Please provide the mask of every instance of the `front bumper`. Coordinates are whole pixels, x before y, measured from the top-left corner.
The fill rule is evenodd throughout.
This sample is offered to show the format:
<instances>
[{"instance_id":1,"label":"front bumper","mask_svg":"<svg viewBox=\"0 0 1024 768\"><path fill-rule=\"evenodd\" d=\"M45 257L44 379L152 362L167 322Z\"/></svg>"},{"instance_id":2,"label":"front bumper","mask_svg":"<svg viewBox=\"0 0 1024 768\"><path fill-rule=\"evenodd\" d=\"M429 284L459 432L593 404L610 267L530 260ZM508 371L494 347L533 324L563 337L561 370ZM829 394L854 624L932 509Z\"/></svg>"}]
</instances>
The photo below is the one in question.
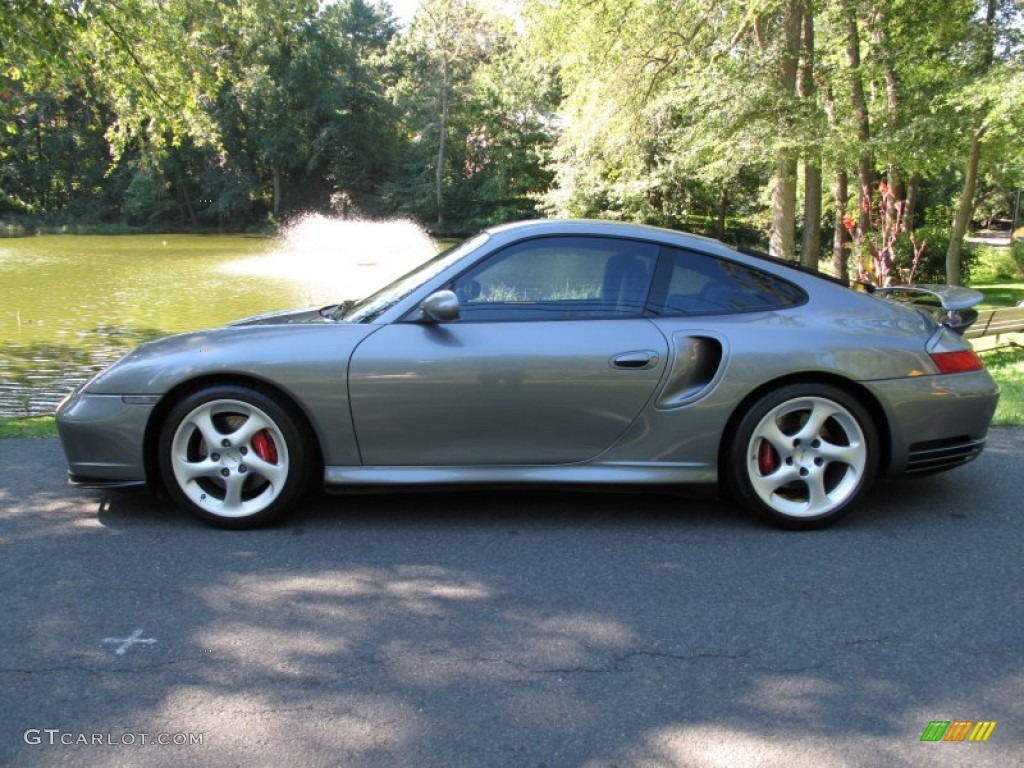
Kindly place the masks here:
<instances>
[{"instance_id":1,"label":"front bumper","mask_svg":"<svg viewBox=\"0 0 1024 768\"><path fill-rule=\"evenodd\" d=\"M56 422L67 462L70 482L85 487L128 487L145 485L147 481L144 458L144 441L146 426L155 404L147 398L126 398L116 395L98 395L79 392L67 398L57 409Z\"/></svg>"},{"instance_id":2,"label":"front bumper","mask_svg":"<svg viewBox=\"0 0 1024 768\"><path fill-rule=\"evenodd\" d=\"M931 472L952 468L972 460L982 453L990 423L994 415L999 397L999 388L986 370L946 375L933 375L872 382L866 384L885 410L890 430L890 453L886 473Z\"/></svg>"}]
</instances>

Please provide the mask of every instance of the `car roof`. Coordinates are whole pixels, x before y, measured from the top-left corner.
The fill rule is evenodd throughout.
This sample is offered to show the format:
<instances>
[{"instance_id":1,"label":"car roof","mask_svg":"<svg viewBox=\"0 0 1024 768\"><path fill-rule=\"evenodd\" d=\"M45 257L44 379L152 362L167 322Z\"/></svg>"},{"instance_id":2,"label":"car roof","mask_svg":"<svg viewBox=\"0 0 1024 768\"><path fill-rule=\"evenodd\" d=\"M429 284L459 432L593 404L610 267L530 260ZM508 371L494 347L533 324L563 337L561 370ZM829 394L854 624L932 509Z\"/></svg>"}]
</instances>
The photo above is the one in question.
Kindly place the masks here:
<instances>
[{"instance_id":1,"label":"car roof","mask_svg":"<svg viewBox=\"0 0 1024 768\"><path fill-rule=\"evenodd\" d=\"M706 247L712 245L728 248L718 240L694 234L649 225L616 221L593 219L541 219L519 221L502 224L487 228L486 232L495 235L511 233L560 234L594 234L610 236L638 237L683 243L690 240L693 244Z\"/></svg>"},{"instance_id":2,"label":"car roof","mask_svg":"<svg viewBox=\"0 0 1024 768\"><path fill-rule=\"evenodd\" d=\"M487 227L484 231L495 236L534 234L594 234L598 236L624 238L640 238L705 250L712 249L724 254L736 252L720 241L687 232L646 224L636 224L624 221L609 221L605 219L528 219Z\"/></svg>"},{"instance_id":3,"label":"car roof","mask_svg":"<svg viewBox=\"0 0 1024 768\"><path fill-rule=\"evenodd\" d=\"M616 221L589 219L543 219L518 221L497 225L486 229L486 233L497 236L509 235L518 237L524 235L573 235L580 234L616 237L627 237L651 239L681 247L689 247L704 251L709 251L751 265L758 264L778 267L785 271L790 270L849 288L850 282L802 265L753 249L730 246L719 240L691 233L643 224Z\"/></svg>"}]
</instances>

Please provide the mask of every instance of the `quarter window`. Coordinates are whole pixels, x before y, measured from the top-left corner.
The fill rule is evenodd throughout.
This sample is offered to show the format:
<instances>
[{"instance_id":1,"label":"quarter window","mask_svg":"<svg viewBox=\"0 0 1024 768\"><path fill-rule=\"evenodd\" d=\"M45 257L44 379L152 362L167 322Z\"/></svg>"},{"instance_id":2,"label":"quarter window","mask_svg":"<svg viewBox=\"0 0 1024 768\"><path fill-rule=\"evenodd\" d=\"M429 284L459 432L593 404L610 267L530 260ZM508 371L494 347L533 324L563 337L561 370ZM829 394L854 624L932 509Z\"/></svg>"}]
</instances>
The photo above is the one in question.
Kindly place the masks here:
<instances>
[{"instance_id":1,"label":"quarter window","mask_svg":"<svg viewBox=\"0 0 1024 768\"><path fill-rule=\"evenodd\" d=\"M770 310L799 305L807 299L801 288L768 273L734 262L690 251L666 249L666 256L671 259L671 266L667 276L667 286L652 302L652 312L657 315L690 315L732 313Z\"/></svg>"}]
</instances>

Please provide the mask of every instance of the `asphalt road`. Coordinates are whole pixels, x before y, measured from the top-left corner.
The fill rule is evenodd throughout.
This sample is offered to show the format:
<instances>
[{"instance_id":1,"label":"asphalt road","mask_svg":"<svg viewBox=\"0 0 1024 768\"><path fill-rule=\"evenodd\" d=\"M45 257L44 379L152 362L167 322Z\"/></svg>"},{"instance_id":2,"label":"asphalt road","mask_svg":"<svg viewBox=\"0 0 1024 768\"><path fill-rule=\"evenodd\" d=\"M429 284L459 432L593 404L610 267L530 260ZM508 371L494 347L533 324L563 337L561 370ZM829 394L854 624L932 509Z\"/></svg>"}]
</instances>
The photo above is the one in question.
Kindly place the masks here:
<instances>
[{"instance_id":1,"label":"asphalt road","mask_svg":"<svg viewBox=\"0 0 1024 768\"><path fill-rule=\"evenodd\" d=\"M995 429L986 453L973 464L934 478L880 485L855 516L824 532L784 533L757 524L725 504L660 495L511 492L315 498L286 525L258 532L224 532L202 526L151 497L92 494L66 488L59 445L53 440L0 440L0 650L0 764L7 766L489 766L528 767L1021 765L1024 752L1024 630L1021 567L1024 550L1024 430ZM988 742L921 742L923 731L932 720L997 721Z\"/></svg>"}]
</instances>

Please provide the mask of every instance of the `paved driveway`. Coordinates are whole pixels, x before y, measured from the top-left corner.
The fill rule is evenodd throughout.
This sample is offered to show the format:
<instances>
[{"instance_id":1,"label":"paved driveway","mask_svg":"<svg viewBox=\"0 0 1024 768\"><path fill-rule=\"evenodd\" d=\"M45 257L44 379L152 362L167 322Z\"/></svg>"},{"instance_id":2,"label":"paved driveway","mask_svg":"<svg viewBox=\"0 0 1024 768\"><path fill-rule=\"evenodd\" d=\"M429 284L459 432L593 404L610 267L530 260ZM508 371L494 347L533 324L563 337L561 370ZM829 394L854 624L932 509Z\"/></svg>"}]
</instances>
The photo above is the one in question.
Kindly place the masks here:
<instances>
[{"instance_id":1,"label":"paved driveway","mask_svg":"<svg viewBox=\"0 0 1024 768\"><path fill-rule=\"evenodd\" d=\"M786 533L763 527L723 504L658 495L511 492L315 498L287 526L236 534L205 528L148 496L103 496L67 489L59 446L54 440L0 440L0 649L0 765L417 766L787 766L1020 765L1024 747L1024 631L1021 565L1024 554L1024 431L996 429L984 457L967 467L934 478L879 486L858 515L821 533ZM926 726L933 721L997 721L987 743L920 741Z\"/></svg>"}]
</instances>

